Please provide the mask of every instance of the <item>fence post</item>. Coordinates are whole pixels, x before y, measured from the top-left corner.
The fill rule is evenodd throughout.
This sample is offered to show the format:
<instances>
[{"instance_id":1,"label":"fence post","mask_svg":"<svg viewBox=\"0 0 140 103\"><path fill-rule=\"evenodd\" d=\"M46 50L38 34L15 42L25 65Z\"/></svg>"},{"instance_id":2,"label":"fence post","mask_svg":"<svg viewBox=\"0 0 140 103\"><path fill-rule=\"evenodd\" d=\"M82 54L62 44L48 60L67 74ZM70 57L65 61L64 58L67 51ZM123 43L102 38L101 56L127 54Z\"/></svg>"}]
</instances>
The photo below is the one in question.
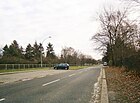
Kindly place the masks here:
<instances>
[{"instance_id":1,"label":"fence post","mask_svg":"<svg viewBox=\"0 0 140 103\"><path fill-rule=\"evenodd\" d=\"M7 71L7 65L6 63L5 68Z\"/></svg>"},{"instance_id":2,"label":"fence post","mask_svg":"<svg viewBox=\"0 0 140 103\"><path fill-rule=\"evenodd\" d=\"M12 64L12 69L14 69L14 64Z\"/></svg>"},{"instance_id":3,"label":"fence post","mask_svg":"<svg viewBox=\"0 0 140 103\"><path fill-rule=\"evenodd\" d=\"M20 64L18 64L18 68L20 69Z\"/></svg>"},{"instance_id":4,"label":"fence post","mask_svg":"<svg viewBox=\"0 0 140 103\"><path fill-rule=\"evenodd\" d=\"M23 68L25 69L25 64L23 64Z\"/></svg>"}]
</instances>

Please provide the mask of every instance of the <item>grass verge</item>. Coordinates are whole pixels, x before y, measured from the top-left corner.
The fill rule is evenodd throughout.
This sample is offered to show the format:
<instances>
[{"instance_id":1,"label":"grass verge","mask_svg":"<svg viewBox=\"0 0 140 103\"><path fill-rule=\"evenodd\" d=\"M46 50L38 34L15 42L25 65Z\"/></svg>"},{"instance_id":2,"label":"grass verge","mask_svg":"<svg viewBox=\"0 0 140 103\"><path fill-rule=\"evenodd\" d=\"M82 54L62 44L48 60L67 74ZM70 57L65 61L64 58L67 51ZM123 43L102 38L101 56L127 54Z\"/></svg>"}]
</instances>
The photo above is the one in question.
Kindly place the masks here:
<instances>
[{"instance_id":1,"label":"grass verge","mask_svg":"<svg viewBox=\"0 0 140 103\"><path fill-rule=\"evenodd\" d=\"M90 67L91 66L70 66L70 70L75 70L82 69Z\"/></svg>"}]
</instances>

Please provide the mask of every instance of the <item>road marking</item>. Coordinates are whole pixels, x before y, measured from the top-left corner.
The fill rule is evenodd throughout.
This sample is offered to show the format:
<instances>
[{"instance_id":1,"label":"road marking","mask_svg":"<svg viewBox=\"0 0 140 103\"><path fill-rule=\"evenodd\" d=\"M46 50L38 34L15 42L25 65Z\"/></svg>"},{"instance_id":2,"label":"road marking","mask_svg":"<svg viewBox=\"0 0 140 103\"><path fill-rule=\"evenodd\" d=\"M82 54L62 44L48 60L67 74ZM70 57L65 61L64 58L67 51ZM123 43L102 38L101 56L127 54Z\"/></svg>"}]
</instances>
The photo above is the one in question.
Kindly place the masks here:
<instances>
[{"instance_id":1,"label":"road marking","mask_svg":"<svg viewBox=\"0 0 140 103\"><path fill-rule=\"evenodd\" d=\"M24 78L26 79L22 79L22 81L28 81L32 79L33 78Z\"/></svg>"},{"instance_id":2,"label":"road marking","mask_svg":"<svg viewBox=\"0 0 140 103\"><path fill-rule=\"evenodd\" d=\"M1 98L3 99L0 99L0 102L5 100L5 98Z\"/></svg>"},{"instance_id":3,"label":"road marking","mask_svg":"<svg viewBox=\"0 0 140 103\"><path fill-rule=\"evenodd\" d=\"M41 86L44 86L57 82L61 80L59 79L55 80L44 84Z\"/></svg>"},{"instance_id":4,"label":"road marking","mask_svg":"<svg viewBox=\"0 0 140 103\"><path fill-rule=\"evenodd\" d=\"M68 76L70 77L75 75L77 74L72 74L70 75Z\"/></svg>"}]
</instances>

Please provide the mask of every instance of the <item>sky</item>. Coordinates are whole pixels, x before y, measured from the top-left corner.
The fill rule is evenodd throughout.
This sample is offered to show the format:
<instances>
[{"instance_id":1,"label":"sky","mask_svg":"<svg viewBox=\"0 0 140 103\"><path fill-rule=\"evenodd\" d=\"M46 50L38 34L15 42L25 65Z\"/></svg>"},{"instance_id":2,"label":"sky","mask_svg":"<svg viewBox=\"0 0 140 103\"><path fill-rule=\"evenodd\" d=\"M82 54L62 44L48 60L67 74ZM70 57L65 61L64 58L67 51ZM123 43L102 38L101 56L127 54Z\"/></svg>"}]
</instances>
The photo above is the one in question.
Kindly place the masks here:
<instances>
[{"instance_id":1,"label":"sky","mask_svg":"<svg viewBox=\"0 0 140 103\"><path fill-rule=\"evenodd\" d=\"M44 49L49 42L53 44L55 53L58 55L61 53L62 48L67 47L71 47L81 52L86 55L90 55L94 58L97 59L101 59L102 57L102 53L93 49L97 47L97 44L90 40L93 35L97 32L99 31L99 23L97 20L97 15L103 7L104 5L108 5L112 3L114 1L112 0L0 0L0 46L1 48L7 44L9 45L11 44L13 40L17 40L20 46L26 47L29 43L34 44L36 40L39 44L43 42ZM51 36L51 38L48 37Z\"/></svg>"}]
</instances>

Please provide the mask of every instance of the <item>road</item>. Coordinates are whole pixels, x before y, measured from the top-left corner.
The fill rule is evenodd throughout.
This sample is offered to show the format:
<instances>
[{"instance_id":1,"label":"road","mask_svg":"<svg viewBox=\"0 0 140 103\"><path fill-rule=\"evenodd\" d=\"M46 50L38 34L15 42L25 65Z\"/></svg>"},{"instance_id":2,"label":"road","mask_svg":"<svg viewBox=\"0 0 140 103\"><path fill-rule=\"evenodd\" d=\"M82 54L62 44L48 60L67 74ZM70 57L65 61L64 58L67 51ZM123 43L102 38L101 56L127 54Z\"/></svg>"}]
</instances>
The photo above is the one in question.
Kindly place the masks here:
<instances>
[{"instance_id":1,"label":"road","mask_svg":"<svg viewBox=\"0 0 140 103\"><path fill-rule=\"evenodd\" d=\"M60 74L50 75L40 78L36 78L32 80L24 81L20 81L12 83L0 85L0 103L89 103L90 100L93 94L93 87L96 82L100 72L100 68L99 66L97 67L92 67L79 70L75 70L66 72Z\"/></svg>"}]
</instances>

